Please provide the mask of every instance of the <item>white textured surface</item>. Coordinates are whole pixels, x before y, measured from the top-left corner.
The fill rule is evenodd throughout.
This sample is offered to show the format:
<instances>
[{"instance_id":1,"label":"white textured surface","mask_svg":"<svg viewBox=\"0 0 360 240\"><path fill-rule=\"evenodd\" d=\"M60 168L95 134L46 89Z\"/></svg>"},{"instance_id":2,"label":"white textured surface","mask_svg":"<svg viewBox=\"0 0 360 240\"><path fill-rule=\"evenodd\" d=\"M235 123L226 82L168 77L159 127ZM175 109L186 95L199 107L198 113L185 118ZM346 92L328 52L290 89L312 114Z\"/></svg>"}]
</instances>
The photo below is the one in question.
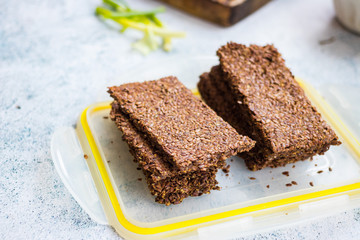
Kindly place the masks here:
<instances>
[{"instance_id":1,"label":"white textured surface","mask_svg":"<svg viewBox=\"0 0 360 240\"><path fill-rule=\"evenodd\" d=\"M50 137L53 131L60 126L69 126L75 123L77 116L83 108L97 100L99 92L105 91L104 86L138 64L145 64L170 57L186 55L213 55L219 46L230 40L245 43L274 43L283 54L294 74L305 79L314 85L326 82L360 84L360 38L343 30L335 20L332 2L328 0L311 1L311 0L274 1L233 27L223 28L169 9L162 17L170 27L187 31L188 35L186 39L176 41L172 53L157 52L145 57L131 50L130 43L140 36L129 31L125 37L107 28L92 15L98 1L78 0L42 1L38 0L14 1L1 1L0 16L0 160L0 239L117 239L118 235L110 227L98 225L92 221L73 199L64 187L55 171L50 155ZM247 239L358 239L360 232L360 209L355 209L347 212L309 222L251 236ZM156 6L160 3L153 1L131 1L132 5L144 8ZM335 37L335 42L320 46L319 41Z\"/></svg>"}]
</instances>

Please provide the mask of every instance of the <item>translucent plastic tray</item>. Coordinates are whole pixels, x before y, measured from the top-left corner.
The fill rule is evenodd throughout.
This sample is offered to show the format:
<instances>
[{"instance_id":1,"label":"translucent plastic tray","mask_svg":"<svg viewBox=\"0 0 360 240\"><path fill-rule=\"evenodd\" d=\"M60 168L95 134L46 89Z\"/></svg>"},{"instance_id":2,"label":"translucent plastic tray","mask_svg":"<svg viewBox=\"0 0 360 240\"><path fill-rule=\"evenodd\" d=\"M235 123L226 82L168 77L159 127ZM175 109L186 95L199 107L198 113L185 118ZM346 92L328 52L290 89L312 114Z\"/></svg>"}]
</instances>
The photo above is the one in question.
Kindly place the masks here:
<instances>
[{"instance_id":1,"label":"translucent plastic tray","mask_svg":"<svg viewBox=\"0 0 360 240\"><path fill-rule=\"evenodd\" d=\"M338 87L334 93L331 84L320 88L327 102L311 86L300 80L299 82L313 103L333 127L343 142L341 146L333 146L324 156L317 156L309 160L274 169L268 168L253 173L247 169L242 159L236 157L226 160L231 167L228 176L220 170L217 176L221 189L199 197L189 197L178 205L166 206L154 202L154 198L149 192L142 171L137 170L137 166L129 152L127 146L121 139L121 133L108 117L110 109L109 100L91 105L81 114L76 128L63 128L55 132L52 141L52 152L55 165L63 181L75 198L94 220L103 224L110 224L124 237L130 239L151 239L187 237L193 239L213 239L239 236L268 227L294 222L360 205L360 146L355 137L358 133L359 119L345 111L352 107L355 113L360 110L350 104L356 96L346 105L346 93L343 97ZM173 62L169 61L157 65L141 68L118 81L108 85L118 85L124 82L156 79L168 75L175 75L188 87L194 89L201 73L208 70L217 62L216 58L200 57ZM343 106L337 98L343 98ZM297 184L286 186L292 182ZM347 116L344 122L342 116ZM105 94L102 99L108 98ZM326 102L333 104L334 108Z\"/></svg>"}]
</instances>

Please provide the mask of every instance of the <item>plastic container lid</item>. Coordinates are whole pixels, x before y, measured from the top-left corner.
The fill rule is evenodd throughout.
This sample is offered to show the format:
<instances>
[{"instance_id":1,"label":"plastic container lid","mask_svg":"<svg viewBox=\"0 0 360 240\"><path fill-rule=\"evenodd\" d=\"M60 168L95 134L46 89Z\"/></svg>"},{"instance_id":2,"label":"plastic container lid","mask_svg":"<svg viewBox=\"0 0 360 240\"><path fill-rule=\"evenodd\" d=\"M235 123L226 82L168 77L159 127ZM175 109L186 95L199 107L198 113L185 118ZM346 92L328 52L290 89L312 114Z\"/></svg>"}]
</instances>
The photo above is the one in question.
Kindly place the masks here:
<instances>
[{"instance_id":1,"label":"plastic container lid","mask_svg":"<svg viewBox=\"0 0 360 240\"><path fill-rule=\"evenodd\" d=\"M268 168L255 172L249 171L242 160L236 156L226 161L231 166L229 176L219 170L217 177L221 189L199 197L189 197L178 205L165 206L154 202L154 197L150 194L144 177L129 152L127 146L121 139L121 133L109 118L110 105L109 101L92 104L81 113L76 129L69 127L60 129L54 133L51 146L53 159L57 170L65 185L83 208L96 222L113 226L120 235L127 239L162 239L171 238L208 239L233 238L287 223L307 220L311 217L327 214L353 207L360 206L360 145L358 141L360 124L360 109L352 103L359 102L358 90L353 87L347 88L329 84L320 88L321 95L305 82L298 80L312 102L337 133L343 143L341 146L333 146L324 156L315 156L312 161L309 160L274 169ZM141 69L137 68L136 73L129 73L128 78L124 77L126 81L141 81L155 79L169 75L175 75L188 87L194 89L201 73L207 71L218 62L216 58L200 57L189 59L184 59L174 64L170 61ZM282 173L287 171L289 176ZM292 182L292 186L285 186Z\"/></svg>"}]
</instances>

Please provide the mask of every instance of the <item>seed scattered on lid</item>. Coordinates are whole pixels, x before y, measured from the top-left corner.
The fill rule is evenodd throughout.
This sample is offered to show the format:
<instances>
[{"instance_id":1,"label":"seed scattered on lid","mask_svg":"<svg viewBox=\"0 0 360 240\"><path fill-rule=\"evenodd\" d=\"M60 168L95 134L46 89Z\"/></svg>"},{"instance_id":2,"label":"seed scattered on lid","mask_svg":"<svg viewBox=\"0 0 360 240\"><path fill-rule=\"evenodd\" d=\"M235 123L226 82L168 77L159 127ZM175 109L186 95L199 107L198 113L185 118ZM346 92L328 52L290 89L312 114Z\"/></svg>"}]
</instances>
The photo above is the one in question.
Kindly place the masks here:
<instances>
[{"instance_id":1,"label":"seed scattered on lid","mask_svg":"<svg viewBox=\"0 0 360 240\"><path fill-rule=\"evenodd\" d=\"M103 116L104 119L108 119L110 117L106 116Z\"/></svg>"},{"instance_id":2,"label":"seed scattered on lid","mask_svg":"<svg viewBox=\"0 0 360 240\"><path fill-rule=\"evenodd\" d=\"M142 181L142 178L138 178L138 181Z\"/></svg>"},{"instance_id":3,"label":"seed scattered on lid","mask_svg":"<svg viewBox=\"0 0 360 240\"><path fill-rule=\"evenodd\" d=\"M230 165L228 165L224 167L223 166L222 171L225 173L229 173L230 169L229 171L230 167Z\"/></svg>"},{"instance_id":4,"label":"seed scattered on lid","mask_svg":"<svg viewBox=\"0 0 360 240\"><path fill-rule=\"evenodd\" d=\"M330 166L329 169L330 173L332 170L332 168Z\"/></svg>"},{"instance_id":5,"label":"seed scattered on lid","mask_svg":"<svg viewBox=\"0 0 360 240\"><path fill-rule=\"evenodd\" d=\"M282 171L282 174L288 177L289 176L289 172L288 171L284 171L283 173Z\"/></svg>"},{"instance_id":6,"label":"seed scattered on lid","mask_svg":"<svg viewBox=\"0 0 360 240\"><path fill-rule=\"evenodd\" d=\"M293 165L292 168L295 168L295 165Z\"/></svg>"},{"instance_id":7,"label":"seed scattered on lid","mask_svg":"<svg viewBox=\"0 0 360 240\"><path fill-rule=\"evenodd\" d=\"M290 182L294 185L298 185L296 181L294 181Z\"/></svg>"},{"instance_id":8,"label":"seed scattered on lid","mask_svg":"<svg viewBox=\"0 0 360 240\"><path fill-rule=\"evenodd\" d=\"M141 170L141 168L139 167L137 167L137 170Z\"/></svg>"},{"instance_id":9,"label":"seed scattered on lid","mask_svg":"<svg viewBox=\"0 0 360 240\"><path fill-rule=\"evenodd\" d=\"M320 46L321 45L325 45L330 44L334 42L335 42L336 38L335 40L335 37L329 37L331 38L321 40L318 42Z\"/></svg>"},{"instance_id":10,"label":"seed scattered on lid","mask_svg":"<svg viewBox=\"0 0 360 240\"><path fill-rule=\"evenodd\" d=\"M287 187L291 187L293 185L291 183L287 183L286 186Z\"/></svg>"},{"instance_id":11,"label":"seed scattered on lid","mask_svg":"<svg viewBox=\"0 0 360 240\"><path fill-rule=\"evenodd\" d=\"M16 107L17 109L21 109L21 108L18 104Z\"/></svg>"},{"instance_id":12,"label":"seed scattered on lid","mask_svg":"<svg viewBox=\"0 0 360 240\"><path fill-rule=\"evenodd\" d=\"M310 186L314 187L312 186L314 186L313 182L309 182Z\"/></svg>"},{"instance_id":13,"label":"seed scattered on lid","mask_svg":"<svg viewBox=\"0 0 360 240\"><path fill-rule=\"evenodd\" d=\"M321 170L316 173L320 174L324 171L322 170Z\"/></svg>"},{"instance_id":14,"label":"seed scattered on lid","mask_svg":"<svg viewBox=\"0 0 360 240\"><path fill-rule=\"evenodd\" d=\"M87 159L88 159L88 155L86 154L84 154L84 158Z\"/></svg>"},{"instance_id":15,"label":"seed scattered on lid","mask_svg":"<svg viewBox=\"0 0 360 240\"><path fill-rule=\"evenodd\" d=\"M268 185L265 187L270 188L270 186Z\"/></svg>"},{"instance_id":16,"label":"seed scattered on lid","mask_svg":"<svg viewBox=\"0 0 360 240\"><path fill-rule=\"evenodd\" d=\"M256 178L254 177L249 177L250 180L256 180Z\"/></svg>"}]
</instances>

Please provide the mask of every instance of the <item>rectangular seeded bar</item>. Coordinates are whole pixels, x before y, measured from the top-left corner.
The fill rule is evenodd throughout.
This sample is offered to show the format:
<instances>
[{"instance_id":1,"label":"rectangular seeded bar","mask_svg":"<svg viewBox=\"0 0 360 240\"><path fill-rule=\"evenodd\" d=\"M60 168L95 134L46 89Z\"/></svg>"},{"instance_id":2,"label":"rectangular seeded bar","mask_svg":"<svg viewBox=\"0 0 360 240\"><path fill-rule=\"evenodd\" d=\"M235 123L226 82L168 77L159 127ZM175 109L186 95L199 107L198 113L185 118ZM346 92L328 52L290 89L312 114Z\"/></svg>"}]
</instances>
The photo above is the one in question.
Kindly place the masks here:
<instances>
[{"instance_id":1,"label":"rectangular seeded bar","mask_svg":"<svg viewBox=\"0 0 360 240\"><path fill-rule=\"evenodd\" d=\"M340 145L338 138L335 133L311 104L287 67L281 55L273 45L260 46L253 45L249 47L234 43L230 43L218 49L217 54L220 59L220 65L212 68L210 72L201 75L198 87L203 98L216 112L233 126L239 133L250 137L256 141L255 147L249 152L240 154L245 160L247 167L252 170L257 170L267 167L274 167L283 166L289 163L309 158L317 154L323 154L329 149L330 145Z\"/></svg>"},{"instance_id":2,"label":"rectangular seeded bar","mask_svg":"<svg viewBox=\"0 0 360 240\"><path fill-rule=\"evenodd\" d=\"M240 135L227 123L205 104L197 98L174 77L167 77L159 80L140 83L131 83L109 88L109 92L114 99L110 116L116 123L118 127L123 133L123 138L128 144L131 152L145 174L150 192L156 196L156 201L164 204L179 203L188 196L196 196L209 192L213 189L217 189L216 172L225 165L225 159L240 152L249 150L256 144L251 139Z\"/></svg>"},{"instance_id":3,"label":"rectangular seeded bar","mask_svg":"<svg viewBox=\"0 0 360 240\"><path fill-rule=\"evenodd\" d=\"M113 103L111 114L111 118L115 120L119 128L123 133L123 140L129 144L130 151L135 158L135 162L138 162L144 173L148 186L152 195L156 197L156 201L167 205L180 203L183 199L189 196L199 196L208 193L212 190L219 189L217 185L216 176L217 168L213 167L206 171L197 171L178 175L178 172L167 163L163 161L159 155L153 150L151 146L132 125L128 119L124 115L119 112L116 103Z\"/></svg>"}]
</instances>

